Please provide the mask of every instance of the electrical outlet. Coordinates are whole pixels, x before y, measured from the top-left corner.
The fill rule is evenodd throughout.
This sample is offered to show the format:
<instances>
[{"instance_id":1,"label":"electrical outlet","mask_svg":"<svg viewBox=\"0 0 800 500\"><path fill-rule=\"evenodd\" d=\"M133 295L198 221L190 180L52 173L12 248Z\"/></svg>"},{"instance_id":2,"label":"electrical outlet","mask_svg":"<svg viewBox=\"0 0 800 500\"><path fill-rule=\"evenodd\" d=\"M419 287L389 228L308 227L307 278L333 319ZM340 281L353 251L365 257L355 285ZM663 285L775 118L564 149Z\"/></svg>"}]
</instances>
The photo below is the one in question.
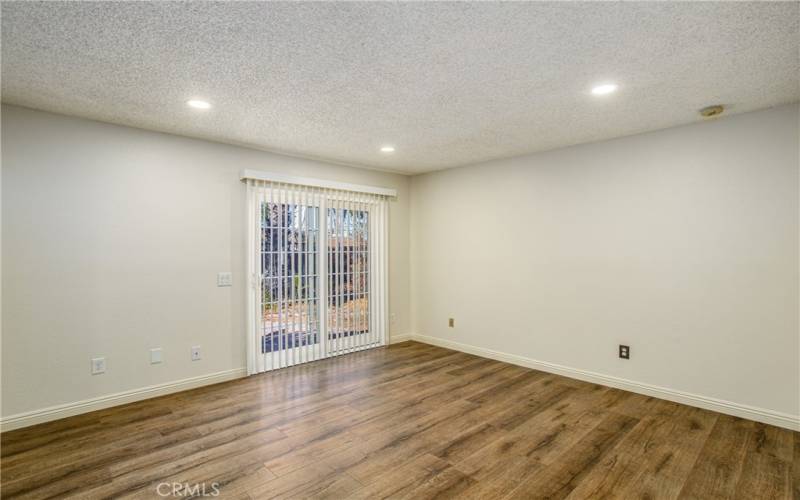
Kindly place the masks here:
<instances>
[{"instance_id":1,"label":"electrical outlet","mask_svg":"<svg viewBox=\"0 0 800 500\"><path fill-rule=\"evenodd\" d=\"M163 357L162 348L152 348L154 349L150 349L150 360L151 364L158 364L162 362L163 361Z\"/></svg>"},{"instance_id":2,"label":"electrical outlet","mask_svg":"<svg viewBox=\"0 0 800 500\"><path fill-rule=\"evenodd\" d=\"M448 326L452 328L454 328L454 318L449 318L448 322Z\"/></svg>"},{"instance_id":3,"label":"electrical outlet","mask_svg":"<svg viewBox=\"0 0 800 500\"><path fill-rule=\"evenodd\" d=\"M228 287L232 286L232 272L222 272L217 274L217 287Z\"/></svg>"},{"instance_id":4,"label":"electrical outlet","mask_svg":"<svg viewBox=\"0 0 800 500\"><path fill-rule=\"evenodd\" d=\"M630 347L626 345L619 345L619 358L624 359L630 359Z\"/></svg>"},{"instance_id":5,"label":"electrical outlet","mask_svg":"<svg viewBox=\"0 0 800 500\"><path fill-rule=\"evenodd\" d=\"M201 356L201 346L193 346L191 349L191 357L192 361L197 361L202 359Z\"/></svg>"},{"instance_id":6,"label":"electrical outlet","mask_svg":"<svg viewBox=\"0 0 800 500\"><path fill-rule=\"evenodd\" d=\"M103 356L98 358L91 358L91 374L94 375L105 373L106 369L106 360Z\"/></svg>"}]
</instances>

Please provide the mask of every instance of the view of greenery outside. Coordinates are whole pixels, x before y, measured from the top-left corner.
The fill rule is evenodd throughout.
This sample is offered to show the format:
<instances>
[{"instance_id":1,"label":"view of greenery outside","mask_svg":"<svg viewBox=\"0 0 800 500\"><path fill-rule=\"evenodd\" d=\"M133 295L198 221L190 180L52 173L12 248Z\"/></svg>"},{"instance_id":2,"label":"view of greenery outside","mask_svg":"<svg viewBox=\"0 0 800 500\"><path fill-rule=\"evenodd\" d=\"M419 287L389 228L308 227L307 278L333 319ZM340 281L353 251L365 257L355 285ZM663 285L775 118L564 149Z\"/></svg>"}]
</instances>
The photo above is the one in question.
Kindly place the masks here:
<instances>
[{"instance_id":1,"label":"view of greenery outside","mask_svg":"<svg viewBox=\"0 0 800 500\"><path fill-rule=\"evenodd\" d=\"M262 285L262 352L273 352L278 350L318 343L320 324L320 294L319 258L320 222L324 223L327 239L327 309L327 327L329 339L337 339L365 333L369 330L369 296L368 213L364 211L330 208L324 221L320 221L318 207L281 203L263 203L261 225L262 234L261 263Z\"/></svg>"}]
</instances>

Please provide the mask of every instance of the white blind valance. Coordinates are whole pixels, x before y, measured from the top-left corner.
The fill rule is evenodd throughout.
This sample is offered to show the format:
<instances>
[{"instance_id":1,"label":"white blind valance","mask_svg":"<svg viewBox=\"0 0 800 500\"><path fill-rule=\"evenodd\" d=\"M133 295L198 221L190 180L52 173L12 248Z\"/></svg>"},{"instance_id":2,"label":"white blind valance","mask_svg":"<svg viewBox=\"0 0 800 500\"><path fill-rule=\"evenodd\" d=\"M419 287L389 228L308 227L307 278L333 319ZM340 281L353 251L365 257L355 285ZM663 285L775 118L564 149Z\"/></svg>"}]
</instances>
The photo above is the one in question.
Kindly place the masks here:
<instances>
[{"instance_id":1,"label":"white blind valance","mask_svg":"<svg viewBox=\"0 0 800 500\"><path fill-rule=\"evenodd\" d=\"M342 191L372 194L391 197L396 197L397 193L395 189L383 187L348 183L335 181L302 177L279 173L251 170L243 170L240 175L241 180L263 181L277 183Z\"/></svg>"}]
</instances>

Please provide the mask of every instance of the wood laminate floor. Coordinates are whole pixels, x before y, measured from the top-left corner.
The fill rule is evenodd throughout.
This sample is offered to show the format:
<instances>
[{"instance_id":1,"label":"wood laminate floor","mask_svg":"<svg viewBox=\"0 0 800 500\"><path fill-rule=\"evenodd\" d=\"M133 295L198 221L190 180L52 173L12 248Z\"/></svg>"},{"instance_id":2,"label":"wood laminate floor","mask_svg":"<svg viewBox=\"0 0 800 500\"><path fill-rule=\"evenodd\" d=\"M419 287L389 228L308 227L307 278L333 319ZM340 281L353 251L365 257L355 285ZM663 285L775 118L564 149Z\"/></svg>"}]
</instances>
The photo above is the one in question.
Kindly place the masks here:
<instances>
[{"instance_id":1,"label":"wood laminate floor","mask_svg":"<svg viewBox=\"0 0 800 500\"><path fill-rule=\"evenodd\" d=\"M156 488L169 493L172 484L187 484L223 498L524 498L717 499L800 498L800 433L418 343L406 342L87 414L2 434L2 498L160 498Z\"/></svg>"}]
</instances>

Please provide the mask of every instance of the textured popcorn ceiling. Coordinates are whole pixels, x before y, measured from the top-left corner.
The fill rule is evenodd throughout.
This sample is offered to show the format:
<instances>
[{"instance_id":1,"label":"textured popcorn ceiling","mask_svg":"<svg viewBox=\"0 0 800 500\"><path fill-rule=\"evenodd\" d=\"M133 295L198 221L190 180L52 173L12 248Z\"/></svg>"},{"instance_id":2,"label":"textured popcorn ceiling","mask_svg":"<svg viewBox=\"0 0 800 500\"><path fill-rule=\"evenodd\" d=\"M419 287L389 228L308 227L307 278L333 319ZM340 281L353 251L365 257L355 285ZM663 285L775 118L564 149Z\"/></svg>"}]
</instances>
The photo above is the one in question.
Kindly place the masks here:
<instances>
[{"instance_id":1,"label":"textured popcorn ceiling","mask_svg":"<svg viewBox=\"0 0 800 500\"><path fill-rule=\"evenodd\" d=\"M338 162L411 173L427 171L652 130L699 120L696 110L709 104L724 103L732 114L799 100L800 3L352 3L2 2L2 98L4 102L100 120ZM600 99L588 93L593 83L615 81L621 86L617 93ZM214 104L208 112L186 108L186 99L205 98ZM385 143L397 147L393 155L379 153Z\"/></svg>"}]
</instances>

